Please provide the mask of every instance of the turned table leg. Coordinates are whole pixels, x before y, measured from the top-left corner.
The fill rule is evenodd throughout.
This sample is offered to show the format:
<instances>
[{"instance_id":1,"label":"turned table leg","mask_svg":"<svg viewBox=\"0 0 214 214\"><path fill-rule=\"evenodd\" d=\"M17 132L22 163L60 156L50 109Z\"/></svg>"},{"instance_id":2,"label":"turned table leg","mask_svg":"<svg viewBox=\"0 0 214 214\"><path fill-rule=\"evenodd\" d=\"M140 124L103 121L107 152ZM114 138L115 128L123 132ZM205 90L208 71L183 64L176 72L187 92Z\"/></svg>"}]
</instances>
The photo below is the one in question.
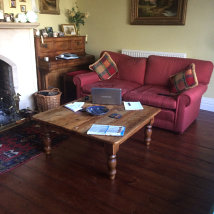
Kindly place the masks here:
<instances>
[{"instance_id":1,"label":"turned table leg","mask_svg":"<svg viewBox=\"0 0 214 214\"><path fill-rule=\"evenodd\" d=\"M111 180L114 180L116 175L116 164L117 166L116 153L117 153L119 149L119 145L117 145L105 144L104 147L107 157L107 163L108 171L108 175Z\"/></svg>"},{"instance_id":2,"label":"turned table leg","mask_svg":"<svg viewBox=\"0 0 214 214\"><path fill-rule=\"evenodd\" d=\"M51 153L51 140L50 135L48 129L46 125L43 125L43 131L44 129L43 138L44 150L46 154L46 155L50 155Z\"/></svg>"},{"instance_id":3,"label":"turned table leg","mask_svg":"<svg viewBox=\"0 0 214 214\"><path fill-rule=\"evenodd\" d=\"M145 129L145 141L148 148L151 142L152 128L152 126L154 122L154 118L153 117L147 125Z\"/></svg>"},{"instance_id":4,"label":"turned table leg","mask_svg":"<svg viewBox=\"0 0 214 214\"><path fill-rule=\"evenodd\" d=\"M45 133L44 140L44 150L46 154L46 155L50 155L51 153L51 141L49 133Z\"/></svg>"}]
</instances>

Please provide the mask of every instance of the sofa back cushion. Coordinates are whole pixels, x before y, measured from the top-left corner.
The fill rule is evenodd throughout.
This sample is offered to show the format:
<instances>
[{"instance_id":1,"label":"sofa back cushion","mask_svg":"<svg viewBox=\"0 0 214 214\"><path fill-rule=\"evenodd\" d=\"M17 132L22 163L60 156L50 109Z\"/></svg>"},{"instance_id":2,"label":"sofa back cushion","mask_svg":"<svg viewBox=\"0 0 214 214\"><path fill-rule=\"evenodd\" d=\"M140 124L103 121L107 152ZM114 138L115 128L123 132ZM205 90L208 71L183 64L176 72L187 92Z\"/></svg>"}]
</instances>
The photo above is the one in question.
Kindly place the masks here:
<instances>
[{"instance_id":1,"label":"sofa back cushion","mask_svg":"<svg viewBox=\"0 0 214 214\"><path fill-rule=\"evenodd\" d=\"M125 80L141 84L142 86L144 83L144 82L146 67L147 58L137 57L133 57L119 53L108 51L107 51L116 64L118 69L118 78L121 80ZM101 54L101 57L104 52L104 50Z\"/></svg>"},{"instance_id":2,"label":"sofa back cushion","mask_svg":"<svg viewBox=\"0 0 214 214\"><path fill-rule=\"evenodd\" d=\"M210 61L201 60L195 59L185 58L167 57L157 56L151 55L153 56L149 56L146 69L145 82L145 84L164 86L168 86L169 82L169 77L183 70L189 65L193 63L195 64L195 69L197 77L199 83L206 84L208 84L213 70L213 63Z\"/></svg>"}]
</instances>

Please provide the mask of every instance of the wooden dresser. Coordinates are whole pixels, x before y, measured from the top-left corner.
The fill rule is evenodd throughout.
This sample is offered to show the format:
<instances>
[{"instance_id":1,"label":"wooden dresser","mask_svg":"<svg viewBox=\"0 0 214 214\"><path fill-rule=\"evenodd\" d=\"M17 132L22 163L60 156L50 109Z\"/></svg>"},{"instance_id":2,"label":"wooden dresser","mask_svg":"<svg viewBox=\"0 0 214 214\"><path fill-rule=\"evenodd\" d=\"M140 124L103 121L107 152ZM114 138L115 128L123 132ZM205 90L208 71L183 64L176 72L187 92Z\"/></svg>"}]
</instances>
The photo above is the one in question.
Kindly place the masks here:
<instances>
[{"instance_id":1,"label":"wooden dresser","mask_svg":"<svg viewBox=\"0 0 214 214\"><path fill-rule=\"evenodd\" d=\"M56 87L63 91L63 76L65 73L74 71L82 69L87 69L89 64L93 63L95 59L94 55L89 55L85 53L85 36L70 36L68 37L52 37L44 38L42 42L41 37L35 37L36 60L37 64L37 68L38 86L39 90L47 89L49 88ZM64 53L75 53L80 57L77 59L72 59L68 60L60 59L56 59L56 56ZM48 57L50 61L45 61L43 57Z\"/></svg>"}]
</instances>

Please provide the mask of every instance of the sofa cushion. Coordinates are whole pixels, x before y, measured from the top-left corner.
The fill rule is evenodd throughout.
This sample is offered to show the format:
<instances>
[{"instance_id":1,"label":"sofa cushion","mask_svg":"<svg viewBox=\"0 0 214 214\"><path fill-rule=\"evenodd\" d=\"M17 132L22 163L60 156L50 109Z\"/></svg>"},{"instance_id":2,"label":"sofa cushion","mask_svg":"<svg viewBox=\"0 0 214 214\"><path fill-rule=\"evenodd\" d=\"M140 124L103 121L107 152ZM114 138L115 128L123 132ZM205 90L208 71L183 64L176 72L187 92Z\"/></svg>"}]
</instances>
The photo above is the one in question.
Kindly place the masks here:
<instances>
[{"instance_id":1,"label":"sofa cushion","mask_svg":"<svg viewBox=\"0 0 214 214\"><path fill-rule=\"evenodd\" d=\"M179 72L186 67L192 63L196 64L195 65L197 78L199 83L208 84L213 70L213 63L210 61L199 60L195 59L185 58L167 57L157 56L152 55L154 56L149 56L146 69L145 82L145 84L153 85L166 86L167 88L169 77Z\"/></svg>"},{"instance_id":2,"label":"sofa cushion","mask_svg":"<svg viewBox=\"0 0 214 214\"><path fill-rule=\"evenodd\" d=\"M104 80L109 79L118 72L118 70L117 66L111 57L106 51L101 57L100 59L99 59L94 63L90 65L89 66L90 70L95 71L98 75L101 80Z\"/></svg>"},{"instance_id":3,"label":"sofa cushion","mask_svg":"<svg viewBox=\"0 0 214 214\"><path fill-rule=\"evenodd\" d=\"M144 82L146 67L147 58L139 57L133 57L119 53L108 51L107 51L111 57L117 65L118 69L118 78L122 80L126 80L134 82L139 83L143 86ZM104 52L100 53L102 54L106 53Z\"/></svg>"},{"instance_id":4,"label":"sofa cushion","mask_svg":"<svg viewBox=\"0 0 214 214\"><path fill-rule=\"evenodd\" d=\"M123 98L124 100L129 101L139 101L143 104L157 107L162 108L174 110L175 108L176 110L177 96L171 96L169 91L168 88L159 86L145 85L147 86L142 86L126 93Z\"/></svg>"},{"instance_id":5,"label":"sofa cushion","mask_svg":"<svg viewBox=\"0 0 214 214\"><path fill-rule=\"evenodd\" d=\"M195 65L193 62L192 64L188 66L182 71L174 75L169 78L170 87L170 91L173 93L181 93L181 92L190 88L192 88L198 85L198 82L197 77L195 71Z\"/></svg>"},{"instance_id":6,"label":"sofa cushion","mask_svg":"<svg viewBox=\"0 0 214 214\"><path fill-rule=\"evenodd\" d=\"M109 80L99 81L97 82L85 85L82 88L83 93L88 94L90 94L93 87L102 88L121 88L122 90L122 96L129 91L136 88L141 86L140 84L128 81L116 79L113 79Z\"/></svg>"},{"instance_id":7,"label":"sofa cushion","mask_svg":"<svg viewBox=\"0 0 214 214\"><path fill-rule=\"evenodd\" d=\"M146 58L142 58L132 57L126 60L125 60L119 64L118 65L119 77L121 80L125 80L134 82L138 83L142 85L144 84L145 73L146 67Z\"/></svg>"}]
</instances>

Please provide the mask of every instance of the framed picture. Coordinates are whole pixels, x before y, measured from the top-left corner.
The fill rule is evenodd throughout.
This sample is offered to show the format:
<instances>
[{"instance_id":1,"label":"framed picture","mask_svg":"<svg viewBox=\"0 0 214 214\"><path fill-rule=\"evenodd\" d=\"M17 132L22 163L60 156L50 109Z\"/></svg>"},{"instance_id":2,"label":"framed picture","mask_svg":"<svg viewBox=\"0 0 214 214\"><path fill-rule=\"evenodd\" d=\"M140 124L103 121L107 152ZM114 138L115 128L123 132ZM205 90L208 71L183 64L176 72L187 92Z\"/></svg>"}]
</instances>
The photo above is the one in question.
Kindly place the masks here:
<instances>
[{"instance_id":1,"label":"framed picture","mask_svg":"<svg viewBox=\"0 0 214 214\"><path fill-rule=\"evenodd\" d=\"M26 5L20 5L20 8L21 12L26 12Z\"/></svg>"},{"instance_id":2,"label":"framed picture","mask_svg":"<svg viewBox=\"0 0 214 214\"><path fill-rule=\"evenodd\" d=\"M10 3L10 8L16 8L16 1L15 0L11 0Z\"/></svg>"},{"instance_id":3,"label":"framed picture","mask_svg":"<svg viewBox=\"0 0 214 214\"><path fill-rule=\"evenodd\" d=\"M41 15L42 14L60 14L59 5L59 0L39 0L39 6Z\"/></svg>"},{"instance_id":4,"label":"framed picture","mask_svg":"<svg viewBox=\"0 0 214 214\"><path fill-rule=\"evenodd\" d=\"M136 25L184 25L185 23L186 16L187 0L164 0L166 1L160 0L131 0L131 24Z\"/></svg>"},{"instance_id":5,"label":"framed picture","mask_svg":"<svg viewBox=\"0 0 214 214\"><path fill-rule=\"evenodd\" d=\"M41 35L44 37L48 37L48 33L47 33L46 29L41 29Z\"/></svg>"},{"instance_id":6,"label":"framed picture","mask_svg":"<svg viewBox=\"0 0 214 214\"><path fill-rule=\"evenodd\" d=\"M47 32L49 37L53 37L53 28L51 27L45 27L46 31Z\"/></svg>"},{"instance_id":7,"label":"framed picture","mask_svg":"<svg viewBox=\"0 0 214 214\"><path fill-rule=\"evenodd\" d=\"M64 32L65 36L70 36L77 35L77 32L75 24L63 24L62 27L62 31Z\"/></svg>"},{"instance_id":8,"label":"framed picture","mask_svg":"<svg viewBox=\"0 0 214 214\"><path fill-rule=\"evenodd\" d=\"M4 11L4 7L3 0L0 0L0 10Z\"/></svg>"}]
</instances>

